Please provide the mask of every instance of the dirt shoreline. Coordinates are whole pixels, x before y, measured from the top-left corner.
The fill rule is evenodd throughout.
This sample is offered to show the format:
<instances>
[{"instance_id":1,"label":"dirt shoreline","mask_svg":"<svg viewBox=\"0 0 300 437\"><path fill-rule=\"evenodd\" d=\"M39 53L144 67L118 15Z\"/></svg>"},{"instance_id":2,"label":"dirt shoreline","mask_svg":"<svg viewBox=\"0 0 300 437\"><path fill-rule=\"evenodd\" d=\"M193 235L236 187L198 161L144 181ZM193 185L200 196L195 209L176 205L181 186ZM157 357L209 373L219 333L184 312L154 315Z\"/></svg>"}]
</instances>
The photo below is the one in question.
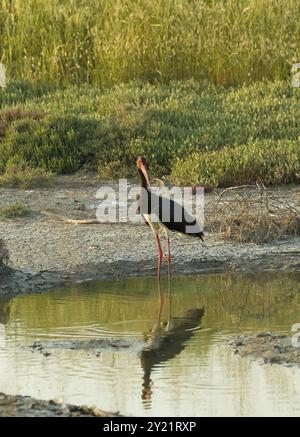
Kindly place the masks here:
<instances>
[{"instance_id":1,"label":"dirt shoreline","mask_svg":"<svg viewBox=\"0 0 300 437\"><path fill-rule=\"evenodd\" d=\"M3 239L10 253L10 268L0 272L0 294L37 292L88 280L108 278L117 278L129 276L156 275L156 250L152 235L144 224L117 223L82 225L69 224L41 213L45 208L60 211L66 216L80 219L95 218L96 192L103 183L89 177L64 176L59 178L52 187L32 190L24 190L0 188L0 206L22 202L32 210L32 214L28 217L0 222L0 239ZM281 241L274 241L264 245L248 244L226 241L222 241L206 231L204 245L197 239L181 238L176 235L172 236L173 270L174 274L203 273L233 271L243 271L247 272L271 270L300 271L300 237L291 237ZM300 187L296 186L275 189L277 194L298 208L300 207ZM205 201L209 201L213 194L207 194ZM113 183L109 185L116 187Z\"/></svg>"},{"instance_id":2,"label":"dirt shoreline","mask_svg":"<svg viewBox=\"0 0 300 437\"><path fill-rule=\"evenodd\" d=\"M62 402L50 400L51 401L38 400L29 396L17 396L0 393L0 417L116 417L120 415L117 413L108 413L96 408L66 404Z\"/></svg>"},{"instance_id":3,"label":"dirt shoreline","mask_svg":"<svg viewBox=\"0 0 300 437\"><path fill-rule=\"evenodd\" d=\"M235 354L239 354L240 356L249 358L261 364L278 364L290 367L300 367L300 344L298 336L295 338L285 335L280 335L269 332L264 332L254 335L240 335L231 340L230 344L233 349Z\"/></svg>"},{"instance_id":4,"label":"dirt shoreline","mask_svg":"<svg viewBox=\"0 0 300 437\"><path fill-rule=\"evenodd\" d=\"M79 225L69 224L41 213L46 208L63 212L65 216L78 219L95 218L96 192L101 184L94 179L72 176L58 178L54 186L42 189L24 190L0 188L0 205L24 203L32 210L32 214L25 218L0 221L0 239L4 240L10 255L10 264L8 268L0 268L0 295L11 295L23 293L40 292L83 281L106 278L111 279L131 276L156 275L156 250L152 235L147 226L141 224L103 224ZM246 244L220 240L206 230L204 246L197 240L173 237L172 242L173 261L172 268L174 274L210 273L232 271L256 272L270 270L300 272L300 237L293 237L280 241L274 241L264 245ZM52 401L41 401L28 397L0 394L0 416L114 416L95 409L65 405ZM273 357L272 353L265 352L264 346L258 345L256 338L242 339L233 344L236 353L246 356L256 357L261 353L266 357ZM300 208L300 187L279 188L275 193L290 201L295 207ZM282 358L282 363L291 362L290 354L287 350L286 359ZM264 341L272 348L273 344L267 336ZM210 199L213 194L208 194L205 200ZM166 264L162 269L166 273ZM280 359L274 358L280 363Z\"/></svg>"}]
</instances>

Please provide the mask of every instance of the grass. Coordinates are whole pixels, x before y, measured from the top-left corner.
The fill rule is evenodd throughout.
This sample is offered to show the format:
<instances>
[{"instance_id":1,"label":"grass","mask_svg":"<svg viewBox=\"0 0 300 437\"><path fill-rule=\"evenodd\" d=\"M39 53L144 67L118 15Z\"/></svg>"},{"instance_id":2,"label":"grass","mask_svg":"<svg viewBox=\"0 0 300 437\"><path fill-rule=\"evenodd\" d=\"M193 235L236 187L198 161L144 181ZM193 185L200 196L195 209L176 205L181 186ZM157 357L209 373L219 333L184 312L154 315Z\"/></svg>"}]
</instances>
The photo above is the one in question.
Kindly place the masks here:
<instances>
[{"instance_id":1,"label":"grass","mask_svg":"<svg viewBox=\"0 0 300 437\"><path fill-rule=\"evenodd\" d=\"M8 251L5 244L3 240L0 239L0 268L4 266L7 266L9 259Z\"/></svg>"},{"instance_id":2,"label":"grass","mask_svg":"<svg viewBox=\"0 0 300 437\"><path fill-rule=\"evenodd\" d=\"M1 206L0 207L0 219L15 219L25 217L29 215L30 214L30 210L28 207L21 203L18 203L9 205Z\"/></svg>"},{"instance_id":3,"label":"grass","mask_svg":"<svg viewBox=\"0 0 300 437\"><path fill-rule=\"evenodd\" d=\"M260 140L252 142L249 144L232 147L226 147L219 151L207 152L208 153L194 152L188 157L175 163L172 172L173 179L179 184L183 184L187 183L226 187L254 183L258 180L262 181L267 185L277 185L300 181L300 139L294 141L286 140Z\"/></svg>"},{"instance_id":4,"label":"grass","mask_svg":"<svg viewBox=\"0 0 300 437\"><path fill-rule=\"evenodd\" d=\"M34 85L24 82L11 82L5 89L0 91L0 184L27 187L51 182L51 174L73 173L82 168L97 170L100 177L105 178L136 176L136 156L145 155L150 162L150 172L155 177L169 176L176 182L182 184L203 184L217 186L236 185L242 183L254 183L259 176L268 184L297 182L300 178L300 119L299 90L282 81L271 82L267 81L233 88L227 88L206 82L180 81L161 85L141 82L117 85L105 90L92 86L78 87L74 86Z\"/></svg>"},{"instance_id":5,"label":"grass","mask_svg":"<svg viewBox=\"0 0 300 437\"><path fill-rule=\"evenodd\" d=\"M0 0L0 36L1 46L0 59L7 67L7 77L20 80L39 81L63 84L89 84L105 86L136 80L158 81L168 84L170 80L205 79L221 85L239 85L256 81L289 79L292 64L300 60L300 38L299 27L300 3L294 0L95 0L70 0L64 2L60 0L34 0L20 1Z\"/></svg>"},{"instance_id":6,"label":"grass","mask_svg":"<svg viewBox=\"0 0 300 437\"><path fill-rule=\"evenodd\" d=\"M0 177L0 186L12 188L19 188L24 189L47 186L51 184L53 178L53 174L39 167L35 168L31 166L31 164L17 157L13 157L8 160L5 171Z\"/></svg>"}]
</instances>

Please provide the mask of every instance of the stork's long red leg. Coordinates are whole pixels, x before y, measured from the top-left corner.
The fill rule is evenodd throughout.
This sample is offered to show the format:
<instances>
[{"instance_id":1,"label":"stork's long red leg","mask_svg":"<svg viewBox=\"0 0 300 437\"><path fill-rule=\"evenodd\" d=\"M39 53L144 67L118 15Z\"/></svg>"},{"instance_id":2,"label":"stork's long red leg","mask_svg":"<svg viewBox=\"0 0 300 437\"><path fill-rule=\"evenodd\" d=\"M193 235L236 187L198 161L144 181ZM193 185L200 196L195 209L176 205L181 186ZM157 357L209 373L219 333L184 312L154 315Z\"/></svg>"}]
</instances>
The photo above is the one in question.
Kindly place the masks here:
<instances>
[{"instance_id":1,"label":"stork's long red leg","mask_svg":"<svg viewBox=\"0 0 300 437\"><path fill-rule=\"evenodd\" d=\"M162 263L163 253L161 246L159 234L156 235L156 239L158 250L158 266L157 279L160 280L161 267Z\"/></svg>"},{"instance_id":2,"label":"stork's long red leg","mask_svg":"<svg viewBox=\"0 0 300 437\"><path fill-rule=\"evenodd\" d=\"M170 278L171 272L171 257L170 244L170 240L168 236L167 240L168 254L168 272Z\"/></svg>"},{"instance_id":3,"label":"stork's long red leg","mask_svg":"<svg viewBox=\"0 0 300 437\"><path fill-rule=\"evenodd\" d=\"M171 311L172 305L172 296L171 277L171 257L170 244L170 240L168 236L167 238L168 256L168 276L169 300L169 322L171 319L172 315Z\"/></svg>"},{"instance_id":4,"label":"stork's long red leg","mask_svg":"<svg viewBox=\"0 0 300 437\"><path fill-rule=\"evenodd\" d=\"M172 288L171 277L170 268L169 266L168 283L168 291L169 307L169 311L168 324L170 324L172 317Z\"/></svg>"},{"instance_id":5,"label":"stork's long red leg","mask_svg":"<svg viewBox=\"0 0 300 437\"><path fill-rule=\"evenodd\" d=\"M164 299L163 294L161 289L161 285L160 281L158 281L158 285L159 299L159 306L158 317L158 321L157 326L159 326L161 320L161 316L164 304Z\"/></svg>"}]
</instances>

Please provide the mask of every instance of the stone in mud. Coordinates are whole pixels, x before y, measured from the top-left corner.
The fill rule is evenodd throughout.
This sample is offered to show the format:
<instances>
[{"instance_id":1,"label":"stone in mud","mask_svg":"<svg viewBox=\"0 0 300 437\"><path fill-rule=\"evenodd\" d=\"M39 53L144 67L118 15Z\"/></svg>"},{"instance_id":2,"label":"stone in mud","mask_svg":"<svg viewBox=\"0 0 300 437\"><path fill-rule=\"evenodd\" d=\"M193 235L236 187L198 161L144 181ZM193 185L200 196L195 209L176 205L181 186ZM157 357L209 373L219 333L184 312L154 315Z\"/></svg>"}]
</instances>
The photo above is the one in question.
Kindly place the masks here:
<instances>
[{"instance_id":1,"label":"stone in mud","mask_svg":"<svg viewBox=\"0 0 300 437\"><path fill-rule=\"evenodd\" d=\"M289 367L294 366L300 367L300 347L295 347L292 343L291 337L270 332L265 332L254 335L240 335L234 338L230 341L230 345L234 348L234 354L238 354L243 357L247 357L265 364L281 364Z\"/></svg>"}]
</instances>

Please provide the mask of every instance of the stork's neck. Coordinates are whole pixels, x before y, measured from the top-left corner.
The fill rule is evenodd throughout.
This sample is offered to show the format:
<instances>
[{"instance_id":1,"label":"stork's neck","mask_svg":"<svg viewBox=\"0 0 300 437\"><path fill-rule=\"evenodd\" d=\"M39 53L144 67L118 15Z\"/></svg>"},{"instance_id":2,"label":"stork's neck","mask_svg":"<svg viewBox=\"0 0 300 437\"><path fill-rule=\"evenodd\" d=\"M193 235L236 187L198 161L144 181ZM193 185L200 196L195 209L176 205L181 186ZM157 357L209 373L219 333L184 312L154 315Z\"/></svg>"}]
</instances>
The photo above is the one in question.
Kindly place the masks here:
<instances>
[{"instance_id":1,"label":"stork's neck","mask_svg":"<svg viewBox=\"0 0 300 437\"><path fill-rule=\"evenodd\" d=\"M148 184L144 174L143 173L139 168L138 170L141 180L141 188L143 188L149 191L151 188Z\"/></svg>"}]
</instances>

